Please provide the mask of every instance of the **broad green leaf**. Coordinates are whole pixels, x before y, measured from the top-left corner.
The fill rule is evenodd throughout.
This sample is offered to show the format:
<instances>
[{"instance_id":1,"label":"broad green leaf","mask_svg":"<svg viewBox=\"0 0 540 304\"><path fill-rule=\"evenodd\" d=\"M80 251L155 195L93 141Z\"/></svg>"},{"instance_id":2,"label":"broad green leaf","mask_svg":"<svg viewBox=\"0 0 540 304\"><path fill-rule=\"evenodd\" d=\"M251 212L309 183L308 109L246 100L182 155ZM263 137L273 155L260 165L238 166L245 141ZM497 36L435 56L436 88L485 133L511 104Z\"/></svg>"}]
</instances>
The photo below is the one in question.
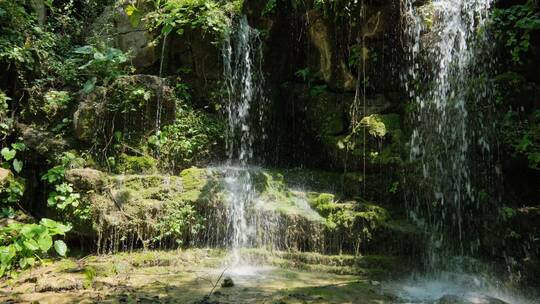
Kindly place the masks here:
<instances>
[{"instance_id":1,"label":"broad green leaf","mask_svg":"<svg viewBox=\"0 0 540 304\"><path fill-rule=\"evenodd\" d=\"M22 242L24 243L25 248L31 251L35 251L40 249L40 247L37 242L33 239L28 239Z\"/></svg>"},{"instance_id":2,"label":"broad green leaf","mask_svg":"<svg viewBox=\"0 0 540 304\"><path fill-rule=\"evenodd\" d=\"M22 161L17 160L19 159L14 159L13 163L13 167L16 172L19 173L20 173L23 167L23 165Z\"/></svg>"},{"instance_id":3,"label":"broad green leaf","mask_svg":"<svg viewBox=\"0 0 540 304\"><path fill-rule=\"evenodd\" d=\"M45 232L41 234L40 235L37 242L39 246L39 247L43 252L47 252L52 246L53 245L53 241L51 235L47 232Z\"/></svg>"},{"instance_id":4,"label":"broad green leaf","mask_svg":"<svg viewBox=\"0 0 540 304\"><path fill-rule=\"evenodd\" d=\"M59 255L64 257L66 255L67 249L67 245L61 240L57 240L54 242L54 246L55 250Z\"/></svg>"},{"instance_id":5,"label":"broad green leaf","mask_svg":"<svg viewBox=\"0 0 540 304\"><path fill-rule=\"evenodd\" d=\"M70 225L66 225L56 222L56 221L45 218L43 218L40 222L41 225L48 228L50 234L52 235L56 235L58 234L63 235L67 232L71 230L71 226Z\"/></svg>"},{"instance_id":6,"label":"broad green leaf","mask_svg":"<svg viewBox=\"0 0 540 304\"><path fill-rule=\"evenodd\" d=\"M78 54L93 54L95 50L94 47L87 45L86 46L80 47L75 49L74 52Z\"/></svg>"},{"instance_id":7,"label":"broad green leaf","mask_svg":"<svg viewBox=\"0 0 540 304\"><path fill-rule=\"evenodd\" d=\"M17 150L18 151L22 151L26 150L26 145L24 143L20 142L16 142L11 145L13 149Z\"/></svg>"},{"instance_id":8,"label":"broad green leaf","mask_svg":"<svg viewBox=\"0 0 540 304\"><path fill-rule=\"evenodd\" d=\"M11 245L9 246L0 246L0 265L5 266L9 265L10 264L12 259L15 257L16 253L16 252L15 248Z\"/></svg>"},{"instance_id":9,"label":"broad green leaf","mask_svg":"<svg viewBox=\"0 0 540 304\"><path fill-rule=\"evenodd\" d=\"M99 52L95 52L93 58L94 56L94 59L98 61L102 61L106 60L106 57L103 53Z\"/></svg>"},{"instance_id":10,"label":"broad green leaf","mask_svg":"<svg viewBox=\"0 0 540 304\"><path fill-rule=\"evenodd\" d=\"M27 239L31 239L45 231L46 229L45 227L35 224L26 224L20 229L20 233Z\"/></svg>"},{"instance_id":11,"label":"broad green leaf","mask_svg":"<svg viewBox=\"0 0 540 304\"><path fill-rule=\"evenodd\" d=\"M96 82L97 82L97 77L93 77L87 81L84 85L83 90L82 88L83 93L88 94L92 92L94 90Z\"/></svg>"},{"instance_id":12,"label":"broad green leaf","mask_svg":"<svg viewBox=\"0 0 540 304\"><path fill-rule=\"evenodd\" d=\"M14 158L16 154L16 150L5 147L5 148L2 149L0 153L6 161L8 161Z\"/></svg>"}]
</instances>

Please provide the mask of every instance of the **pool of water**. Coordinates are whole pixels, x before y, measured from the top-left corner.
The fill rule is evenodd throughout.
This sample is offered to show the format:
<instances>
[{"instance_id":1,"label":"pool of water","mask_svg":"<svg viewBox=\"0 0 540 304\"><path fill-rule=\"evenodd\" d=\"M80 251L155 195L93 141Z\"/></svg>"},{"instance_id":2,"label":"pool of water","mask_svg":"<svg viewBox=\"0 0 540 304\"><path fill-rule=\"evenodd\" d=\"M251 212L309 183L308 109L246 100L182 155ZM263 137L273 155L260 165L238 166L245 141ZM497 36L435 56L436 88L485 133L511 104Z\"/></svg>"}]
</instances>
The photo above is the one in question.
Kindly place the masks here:
<instances>
[{"instance_id":1,"label":"pool of water","mask_svg":"<svg viewBox=\"0 0 540 304\"><path fill-rule=\"evenodd\" d=\"M437 278L413 278L401 281L384 284L383 288L384 292L396 296L402 303L429 304L436 304L440 303L449 304L527 304L540 303L538 300L531 300L519 295L512 294L500 287L489 285L479 278L468 275L459 275L456 274Z\"/></svg>"}]
</instances>

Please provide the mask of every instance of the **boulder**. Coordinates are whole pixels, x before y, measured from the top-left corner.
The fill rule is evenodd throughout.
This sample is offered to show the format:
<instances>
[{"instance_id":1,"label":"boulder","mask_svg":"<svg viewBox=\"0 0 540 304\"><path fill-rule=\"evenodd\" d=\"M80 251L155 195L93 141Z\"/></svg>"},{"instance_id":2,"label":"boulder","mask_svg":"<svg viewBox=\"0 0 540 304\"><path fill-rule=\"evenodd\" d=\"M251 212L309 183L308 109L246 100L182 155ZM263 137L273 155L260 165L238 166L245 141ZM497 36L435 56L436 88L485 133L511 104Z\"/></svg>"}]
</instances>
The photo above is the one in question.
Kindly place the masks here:
<instances>
[{"instance_id":1,"label":"boulder","mask_svg":"<svg viewBox=\"0 0 540 304\"><path fill-rule=\"evenodd\" d=\"M225 277L221 285L221 287L226 288L234 287L235 285L233 280L230 276L226 276L228 277Z\"/></svg>"},{"instance_id":2,"label":"boulder","mask_svg":"<svg viewBox=\"0 0 540 304\"><path fill-rule=\"evenodd\" d=\"M106 88L102 87L97 87L89 94L80 96L81 101L73 115L73 127L76 138L82 141L91 141L95 135L96 127L99 118L102 114L104 110L104 102L106 99Z\"/></svg>"},{"instance_id":3,"label":"boulder","mask_svg":"<svg viewBox=\"0 0 540 304\"><path fill-rule=\"evenodd\" d=\"M324 80L331 89L341 91L355 91L356 79L351 73L342 57L340 56L335 42L328 25L320 12L316 10L309 11L309 18L310 22L308 31L310 40L317 52L314 58L312 58L313 65L316 66L315 70L320 73Z\"/></svg>"},{"instance_id":4,"label":"boulder","mask_svg":"<svg viewBox=\"0 0 540 304\"><path fill-rule=\"evenodd\" d=\"M83 168L79 169L70 169L65 172L65 176L66 180L74 185L77 189L84 190L98 190L102 189L105 184L105 180L106 176L103 172L93 169L89 168Z\"/></svg>"},{"instance_id":5,"label":"boulder","mask_svg":"<svg viewBox=\"0 0 540 304\"><path fill-rule=\"evenodd\" d=\"M30 4L37 16L37 20L39 25L42 26L44 25L46 20L47 12L44 1L42 0L30 0Z\"/></svg>"},{"instance_id":6,"label":"boulder","mask_svg":"<svg viewBox=\"0 0 540 304\"><path fill-rule=\"evenodd\" d=\"M166 79L151 75L139 74L119 77L111 84L105 88L97 87L91 94L81 94L79 105L73 116L73 127L76 138L87 143L103 138L111 138L116 131L127 132L134 143L140 138L154 132L158 124L163 125L171 122L175 119L176 107L176 100L172 89ZM104 126L114 126L114 128L104 128Z\"/></svg>"},{"instance_id":7,"label":"boulder","mask_svg":"<svg viewBox=\"0 0 540 304\"><path fill-rule=\"evenodd\" d=\"M62 153L67 150L69 150L69 146L68 142L64 139L59 138L50 132L29 126L21 123L17 123L16 128L22 139L24 143L29 149L34 151L41 155L43 155L52 158Z\"/></svg>"},{"instance_id":8,"label":"boulder","mask_svg":"<svg viewBox=\"0 0 540 304\"><path fill-rule=\"evenodd\" d=\"M113 46L122 50L132 56L132 64L139 70L153 66L158 60L156 53L155 47L152 41L154 39L153 35L146 30L146 24L142 18L130 20L123 6L116 4L108 6L104 9L103 13L99 16L91 27L91 31L98 37L113 37ZM102 35L105 30L107 35Z\"/></svg>"}]
</instances>

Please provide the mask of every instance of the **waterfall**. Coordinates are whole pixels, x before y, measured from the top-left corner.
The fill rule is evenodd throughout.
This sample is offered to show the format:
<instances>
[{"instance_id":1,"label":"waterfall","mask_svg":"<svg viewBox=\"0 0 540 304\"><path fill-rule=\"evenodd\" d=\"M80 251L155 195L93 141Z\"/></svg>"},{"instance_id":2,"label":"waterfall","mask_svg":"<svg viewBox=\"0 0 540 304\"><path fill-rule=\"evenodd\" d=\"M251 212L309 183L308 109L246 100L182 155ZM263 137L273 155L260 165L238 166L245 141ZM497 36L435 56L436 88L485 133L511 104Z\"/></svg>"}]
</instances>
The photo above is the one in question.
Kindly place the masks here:
<instances>
[{"instance_id":1,"label":"waterfall","mask_svg":"<svg viewBox=\"0 0 540 304\"><path fill-rule=\"evenodd\" d=\"M227 93L227 101L226 110L228 121L228 129L226 140L229 164L245 166L253 161L255 136L264 137L263 116L267 100L264 93L264 76L262 70L262 47L258 31L250 27L244 15L239 21L233 32L228 35L224 42L222 51L223 59L225 85Z\"/></svg>"},{"instance_id":2,"label":"waterfall","mask_svg":"<svg viewBox=\"0 0 540 304\"><path fill-rule=\"evenodd\" d=\"M491 0L438 0L422 3L412 0L405 0L403 10L405 25L406 56L408 65L402 79L413 105L413 129L410 144L410 160L418 164L420 180L418 184L422 193L414 192L410 210L411 217L428 229L431 235L431 247L428 254L431 267L454 255L465 255L473 252L478 240L474 240L475 231L467 230L468 222L475 221L469 212L479 208L471 167L471 152L480 149L489 149L485 139L480 138L479 126L473 122L482 120L480 111L471 111L469 107L482 103L488 103L489 89L487 85L478 84L477 80L484 70L478 59L478 54L489 50L483 48L484 37L481 30L489 14Z\"/></svg>"},{"instance_id":3,"label":"waterfall","mask_svg":"<svg viewBox=\"0 0 540 304\"><path fill-rule=\"evenodd\" d=\"M255 136L261 137L263 119L262 115L266 101L264 93L264 79L261 67L262 53L262 47L258 32L250 27L244 15L238 22L233 31L225 39L222 50L225 86L227 94L226 112L228 120L228 127L226 139L228 158L227 165L224 169L226 177L225 188L229 194L228 201L228 227L230 238L227 243L231 247L233 256L233 264L240 263L239 249L249 247L251 236L256 233L256 228L248 218L248 210L255 201L256 194L248 165L253 165Z\"/></svg>"}]
</instances>

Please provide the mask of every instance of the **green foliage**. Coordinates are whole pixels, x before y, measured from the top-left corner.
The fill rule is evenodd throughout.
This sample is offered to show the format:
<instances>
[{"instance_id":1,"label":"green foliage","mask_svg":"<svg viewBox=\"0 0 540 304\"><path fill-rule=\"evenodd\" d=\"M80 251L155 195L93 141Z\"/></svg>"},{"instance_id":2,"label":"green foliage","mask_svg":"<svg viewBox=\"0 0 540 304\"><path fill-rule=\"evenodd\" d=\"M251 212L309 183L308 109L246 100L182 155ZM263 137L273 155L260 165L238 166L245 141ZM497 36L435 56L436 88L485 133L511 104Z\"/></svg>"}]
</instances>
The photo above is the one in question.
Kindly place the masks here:
<instances>
[{"instance_id":1,"label":"green foliage","mask_svg":"<svg viewBox=\"0 0 540 304\"><path fill-rule=\"evenodd\" d=\"M199 213L195 210L194 206L188 203L174 201L167 204L167 209L164 215L156 225L156 229L161 232L158 236L154 238L154 241L159 241L163 239L173 239L175 243L179 246L183 245L185 239L196 234L202 230L203 226L203 220Z\"/></svg>"},{"instance_id":2,"label":"green foliage","mask_svg":"<svg viewBox=\"0 0 540 304\"><path fill-rule=\"evenodd\" d=\"M524 59L530 50L531 46L531 34L536 31L540 30L540 14L536 1L530 0L523 4L514 5L508 8L498 8L493 11L492 18L492 23L496 38L502 40L509 51L513 62L516 63L524 63Z\"/></svg>"},{"instance_id":3,"label":"green foliage","mask_svg":"<svg viewBox=\"0 0 540 304\"><path fill-rule=\"evenodd\" d=\"M107 104L107 110L111 112L127 113L134 112L138 111L143 108L152 97L154 93L143 86L130 86L125 88L120 88L114 93L115 95L112 102Z\"/></svg>"},{"instance_id":4,"label":"green foliage","mask_svg":"<svg viewBox=\"0 0 540 304\"><path fill-rule=\"evenodd\" d=\"M388 191L388 192L392 194L396 194L399 188L399 183L400 185L399 181L394 181L391 185Z\"/></svg>"},{"instance_id":5,"label":"green foliage","mask_svg":"<svg viewBox=\"0 0 540 304\"><path fill-rule=\"evenodd\" d=\"M336 20L346 18L352 19L359 18L360 14L358 13L361 6L361 2L357 0L314 0L314 7L320 11L324 13L324 15L328 17L332 17Z\"/></svg>"},{"instance_id":6,"label":"green foliage","mask_svg":"<svg viewBox=\"0 0 540 304\"><path fill-rule=\"evenodd\" d=\"M516 112L509 110L502 121L502 129L501 136L504 142L514 148L514 153L525 156L528 160L530 168L540 170L540 110L536 110L529 118L522 117Z\"/></svg>"},{"instance_id":7,"label":"green foliage","mask_svg":"<svg viewBox=\"0 0 540 304\"><path fill-rule=\"evenodd\" d=\"M60 160L60 164L49 169L46 173L42 175L41 180L46 182L55 190L49 191L47 202L48 206L53 208L61 212L61 214L69 218L73 216L78 220L86 220L89 216L89 206L82 204L80 193L74 192L73 185L65 181L65 174L66 168L79 167L84 166L84 160L81 158L70 152L64 152Z\"/></svg>"},{"instance_id":8,"label":"green foliage","mask_svg":"<svg viewBox=\"0 0 540 304\"><path fill-rule=\"evenodd\" d=\"M71 99L69 92L64 91L49 90L44 96L44 102L42 107L41 107L46 116L50 119L54 117L60 111L66 108L66 106L70 103Z\"/></svg>"},{"instance_id":9,"label":"green foliage","mask_svg":"<svg viewBox=\"0 0 540 304\"><path fill-rule=\"evenodd\" d=\"M231 24L231 18L241 10L242 5L242 1L227 1L205 0L167 0L163 1L154 1L156 10L150 13L146 17L152 30L159 30L161 36L165 36L174 31L181 36L186 29L201 29L203 34L211 34L217 43L226 34Z\"/></svg>"},{"instance_id":10,"label":"green foliage","mask_svg":"<svg viewBox=\"0 0 540 304\"><path fill-rule=\"evenodd\" d=\"M87 45L77 48L73 51L76 56L73 60L79 65L78 69L86 76L86 81L83 86L82 91L87 94L93 91L97 84L107 84L111 81L120 76L126 74L125 64L128 60L128 56L120 50L115 48L109 47L102 45Z\"/></svg>"},{"instance_id":11,"label":"green foliage","mask_svg":"<svg viewBox=\"0 0 540 304\"><path fill-rule=\"evenodd\" d=\"M71 229L70 225L65 225L49 219L44 218L37 224L24 224L14 223L0 229L0 277L7 275L16 276L16 270L31 267L41 261L41 257L48 253L52 247L59 255L65 256L68 248L62 240L56 240L53 245L53 236L59 235L63 235Z\"/></svg>"},{"instance_id":12,"label":"green foliage","mask_svg":"<svg viewBox=\"0 0 540 304\"><path fill-rule=\"evenodd\" d=\"M25 188L24 179L18 178L12 176L2 185L0 185L0 201L2 204L2 208L10 207L10 205L14 204L19 202L22 197L24 193ZM4 206L5 203L8 206Z\"/></svg>"},{"instance_id":13,"label":"green foliage","mask_svg":"<svg viewBox=\"0 0 540 304\"><path fill-rule=\"evenodd\" d=\"M13 120L10 115L9 111L9 107L8 103L11 99L11 98L7 96L4 92L0 90L0 140L4 140L7 136L11 134L12 130Z\"/></svg>"},{"instance_id":14,"label":"green foliage","mask_svg":"<svg viewBox=\"0 0 540 304\"><path fill-rule=\"evenodd\" d=\"M47 200L48 206L58 208L56 209L63 210L70 206L76 209L79 205L80 201L80 194L74 192L72 185L66 182L54 185L55 191L50 192Z\"/></svg>"},{"instance_id":15,"label":"green foliage","mask_svg":"<svg viewBox=\"0 0 540 304\"><path fill-rule=\"evenodd\" d=\"M9 164L11 160L11 166L15 172L20 173L22 170L23 166L23 162L16 158L17 151L22 151L26 150L26 146L21 142L16 142L11 145L11 148L7 147L2 148L2 150L0 150L0 153L4 161L3 163L2 161L2 166L9 169Z\"/></svg>"},{"instance_id":16,"label":"green foliage","mask_svg":"<svg viewBox=\"0 0 540 304\"><path fill-rule=\"evenodd\" d=\"M314 73L308 68L298 70L294 74L308 84L309 92L310 96L315 97L320 95L327 90L327 85L322 81L319 73Z\"/></svg>"},{"instance_id":17,"label":"green foliage","mask_svg":"<svg viewBox=\"0 0 540 304\"><path fill-rule=\"evenodd\" d=\"M368 133L372 136L381 138L385 136L387 132L386 126L381 116L377 114L371 114L373 115L366 116L362 118L359 125L367 129Z\"/></svg>"},{"instance_id":18,"label":"green foliage","mask_svg":"<svg viewBox=\"0 0 540 304\"><path fill-rule=\"evenodd\" d=\"M58 182L63 181L65 172L65 168L62 166L55 166L47 171L41 178L41 180L46 181L50 184L54 184Z\"/></svg>"},{"instance_id":19,"label":"green foliage","mask_svg":"<svg viewBox=\"0 0 540 304\"><path fill-rule=\"evenodd\" d=\"M261 13L262 16L266 16L271 14L274 13L277 6L277 4L278 0L268 0L266 3L264 8L262 12Z\"/></svg>"},{"instance_id":20,"label":"green foliage","mask_svg":"<svg viewBox=\"0 0 540 304\"><path fill-rule=\"evenodd\" d=\"M195 109L186 104L181 104L177 110L177 117L173 124L162 127L161 131L150 137L148 143L151 148L169 168L174 169L184 168L194 163L208 161L212 156L211 152L213 147L223 140L224 128L223 123L211 115Z\"/></svg>"},{"instance_id":21,"label":"green foliage","mask_svg":"<svg viewBox=\"0 0 540 304\"><path fill-rule=\"evenodd\" d=\"M38 26L35 18L24 6L24 1L0 1L0 62L5 63L8 68L12 67L16 69L19 77L23 77L26 72L42 73L48 66L47 61L52 59L50 54L54 54L55 36L51 33L45 31Z\"/></svg>"}]
</instances>

